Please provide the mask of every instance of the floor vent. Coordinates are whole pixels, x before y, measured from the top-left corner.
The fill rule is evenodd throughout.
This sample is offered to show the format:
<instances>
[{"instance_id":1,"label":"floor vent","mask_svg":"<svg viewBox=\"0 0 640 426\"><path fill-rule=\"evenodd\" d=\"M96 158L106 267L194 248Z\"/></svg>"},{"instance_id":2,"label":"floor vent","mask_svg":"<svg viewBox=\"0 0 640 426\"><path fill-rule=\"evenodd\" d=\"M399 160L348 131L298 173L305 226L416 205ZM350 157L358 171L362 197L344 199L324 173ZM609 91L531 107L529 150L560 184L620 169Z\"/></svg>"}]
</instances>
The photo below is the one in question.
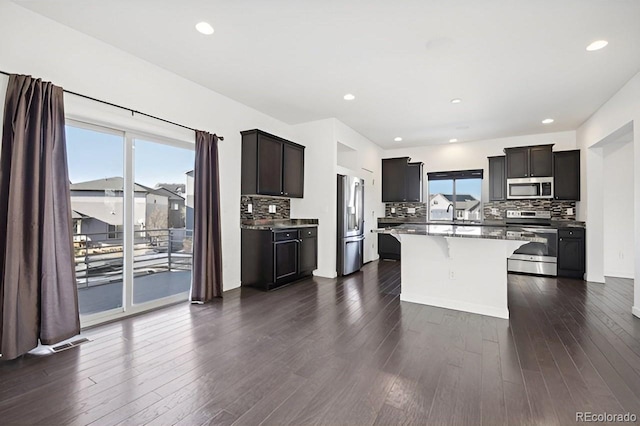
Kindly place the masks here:
<instances>
[{"instance_id":1,"label":"floor vent","mask_svg":"<svg viewBox=\"0 0 640 426\"><path fill-rule=\"evenodd\" d=\"M70 349L84 343L89 342L89 339L85 338L82 338L77 340L59 345L52 348L53 352L60 352L65 350Z\"/></svg>"}]
</instances>

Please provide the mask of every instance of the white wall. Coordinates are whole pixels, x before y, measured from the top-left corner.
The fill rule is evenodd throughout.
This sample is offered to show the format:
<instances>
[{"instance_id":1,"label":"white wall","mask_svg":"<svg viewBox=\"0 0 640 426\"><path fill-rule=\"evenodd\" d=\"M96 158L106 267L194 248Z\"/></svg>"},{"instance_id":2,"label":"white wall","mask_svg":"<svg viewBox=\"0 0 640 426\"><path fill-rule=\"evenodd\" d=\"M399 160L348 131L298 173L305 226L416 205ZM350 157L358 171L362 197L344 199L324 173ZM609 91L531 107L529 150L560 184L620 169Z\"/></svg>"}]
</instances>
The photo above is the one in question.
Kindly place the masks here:
<instances>
[{"instance_id":1,"label":"white wall","mask_svg":"<svg viewBox=\"0 0 640 426\"><path fill-rule=\"evenodd\" d=\"M108 45L4 0L0 1L0 69L9 72L33 75L73 91L119 104L192 127L224 135L226 140L220 143L220 164L222 241L224 253L223 285L225 290L240 286L240 239L239 216L241 150L240 130L258 128L295 141L295 133L291 126ZM312 171L323 168L314 166L315 161L326 161L311 154L307 156L307 178L311 180ZM80 105L78 99L72 101L73 95L66 95L65 104L69 113L82 114L82 109L68 104ZM0 77L0 99L3 107L7 79ZM117 110L112 113L121 117L128 114Z\"/></svg>"},{"instance_id":2,"label":"white wall","mask_svg":"<svg viewBox=\"0 0 640 426\"><path fill-rule=\"evenodd\" d=\"M315 218L319 219L318 234L318 269L313 274L331 278L336 276L336 229L337 225L336 212L336 162L335 127L333 118L301 124L294 127L294 135L291 139L305 146L305 166L304 199L291 199L291 218Z\"/></svg>"},{"instance_id":3,"label":"white wall","mask_svg":"<svg viewBox=\"0 0 640 426\"><path fill-rule=\"evenodd\" d=\"M605 276L628 278L634 278L634 236L633 232L634 226L634 169L633 158L634 152L632 139L623 143L612 144L603 148L603 168L606 172L603 179L604 195L602 204L604 209L604 272Z\"/></svg>"},{"instance_id":4,"label":"white wall","mask_svg":"<svg viewBox=\"0 0 640 426\"><path fill-rule=\"evenodd\" d=\"M365 182L365 249L364 258L365 262L377 259L377 236L369 231L378 225L376 218L384 215L384 205L380 202L381 196L380 182L382 149L338 120L332 118L294 126L296 141L306 146L305 155L305 198L291 200L291 216L298 218L319 218L318 239L318 269L314 274L325 277L336 277L337 195L336 174L347 174L363 178ZM338 143L352 149L349 168L338 165Z\"/></svg>"},{"instance_id":5,"label":"white wall","mask_svg":"<svg viewBox=\"0 0 640 426\"><path fill-rule=\"evenodd\" d=\"M595 145L620 129L633 123L633 144L634 182L640 182L640 73L638 73L576 131L578 146L587 152L583 157L583 165L586 171L582 177L582 202L578 210L579 217L587 221L587 279L591 281L604 282L604 210L602 206L605 189L602 184L604 173L604 159L601 150ZM635 289L633 313L640 318L640 185L635 185L633 190L634 196L634 265Z\"/></svg>"},{"instance_id":6,"label":"white wall","mask_svg":"<svg viewBox=\"0 0 640 426\"><path fill-rule=\"evenodd\" d=\"M430 172L473 169L484 169L485 176L488 176L488 161L486 157L504 155L503 148L521 146L548 144L555 144L553 149L557 151L576 149L576 135L574 131L530 135L504 138L462 143L453 143L420 147L402 148L384 151L384 158L410 156L412 161L424 162L424 173ZM483 181L482 198L484 202L488 200L489 183L487 178Z\"/></svg>"}]
</instances>

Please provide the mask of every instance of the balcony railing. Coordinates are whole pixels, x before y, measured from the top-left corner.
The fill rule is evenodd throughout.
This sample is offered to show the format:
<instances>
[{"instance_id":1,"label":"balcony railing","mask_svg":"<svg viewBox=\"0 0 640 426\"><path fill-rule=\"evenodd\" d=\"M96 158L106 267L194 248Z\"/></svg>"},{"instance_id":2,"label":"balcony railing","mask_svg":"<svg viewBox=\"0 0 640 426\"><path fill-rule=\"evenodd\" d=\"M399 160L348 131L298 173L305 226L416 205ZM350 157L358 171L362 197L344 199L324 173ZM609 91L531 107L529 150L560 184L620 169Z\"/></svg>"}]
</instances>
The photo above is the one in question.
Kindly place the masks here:
<instances>
[{"instance_id":1,"label":"balcony railing","mask_svg":"<svg viewBox=\"0 0 640 426\"><path fill-rule=\"evenodd\" d=\"M133 260L133 269L134 277L144 276L156 273L176 271L190 271L192 266L192 254L193 230L183 229L147 229L134 231ZM124 251L123 240L123 231L111 231L100 233L74 234L74 242L77 284L78 288L85 288L123 281L123 255Z\"/></svg>"}]
</instances>

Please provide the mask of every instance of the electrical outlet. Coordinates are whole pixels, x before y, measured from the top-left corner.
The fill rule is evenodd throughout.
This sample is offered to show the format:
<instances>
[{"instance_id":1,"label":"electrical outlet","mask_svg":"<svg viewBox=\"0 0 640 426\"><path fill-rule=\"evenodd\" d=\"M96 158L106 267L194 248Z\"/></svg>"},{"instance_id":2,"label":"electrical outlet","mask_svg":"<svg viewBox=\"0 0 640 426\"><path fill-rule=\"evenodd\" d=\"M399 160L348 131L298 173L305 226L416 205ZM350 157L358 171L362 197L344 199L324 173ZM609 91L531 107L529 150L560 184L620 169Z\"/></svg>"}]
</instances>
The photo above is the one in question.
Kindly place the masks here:
<instances>
[{"instance_id":1,"label":"electrical outlet","mask_svg":"<svg viewBox=\"0 0 640 426\"><path fill-rule=\"evenodd\" d=\"M269 213L276 213L276 206L274 205L269 205Z\"/></svg>"},{"instance_id":2,"label":"electrical outlet","mask_svg":"<svg viewBox=\"0 0 640 426\"><path fill-rule=\"evenodd\" d=\"M406 209L408 214L415 214L416 209L414 207L410 207Z\"/></svg>"},{"instance_id":3,"label":"electrical outlet","mask_svg":"<svg viewBox=\"0 0 640 426\"><path fill-rule=\"evenodd\" d=\"M453 270L449 270L449 278L450 280L454 280L455 279L455 275Z\"/></svg>"},{"instance_id":4,"label":"electrical outlet","mask_svg":"<svg viewBox=\"0 0 640 426\"><path fill-rule=\"evenodd\" d=\"M252 204L247 204L247 213L252 213Z\"/></svg>"},{"instance_id":5,"label":"electrical outlet","mask_svg":"<svg viewBox=\"0 0 640 426\"><path fill-rule=\"evenodd\" d=\"M396 212L396 208L392 207L391 210L390 208L391 214L395 214Z\"/></svg>"},{"instance_id":6,"label":"electrical outlet","mask_svg":"<svg viewBox=\"0 0 640 426\"><path fill-rule=\"evenodd\" d=\"M491 214L493 215L497 215L499 214L499 210L496 208L491 208Z\"/></svg>"},{"instance_id":7,"label":"electrical outlet","mask_svg":"<svg viewBox=\"0 0 640 426\"><path fill-rule=\"evenodd\" d=\"M566 209L566 214L569 215L573 215L574 213L574 209L571 207L570 207Z\"/></svg>"}]
</instances>

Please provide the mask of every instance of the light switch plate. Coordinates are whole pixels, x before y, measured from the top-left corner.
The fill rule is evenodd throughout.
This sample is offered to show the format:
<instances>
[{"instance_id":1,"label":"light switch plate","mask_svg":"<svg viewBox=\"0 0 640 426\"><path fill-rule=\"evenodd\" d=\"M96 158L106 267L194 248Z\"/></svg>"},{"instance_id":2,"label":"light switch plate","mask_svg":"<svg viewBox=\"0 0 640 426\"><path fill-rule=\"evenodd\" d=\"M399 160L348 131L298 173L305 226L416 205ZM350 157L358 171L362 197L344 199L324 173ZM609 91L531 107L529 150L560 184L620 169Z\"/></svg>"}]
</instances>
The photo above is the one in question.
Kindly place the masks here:
<instances>
[{"instance_id":1,"label":"light switch plate","mask_svg":"<svg viewBox=\"0 0 640 426\"><path fill-rule=\"evenodd\" d=\"M573 215L574 213L574 209L571 207L566 209L566 214L569 215Z\"/></svg>"},{"instance_id":2,"label":"light switch plate","mask_svg":"<svg viewBox=\"0 0 640 426\"><path fill-rule=\"evenodd\" d=\"M390 208L391 214L395 214L396 212L396 208L392 207L391 210Z\"/></svg>"},{"instance_id":3,"label":"light switch plate","mask_svg":"<svg viewBox=\"0 0 640 426\"><path fill-rule=\"evenodd\" d=\"M269 213L276 213L276 206L274 205L269 205Z\"/></svg>"},{"instance_id":4,"label":"light switch plate","mask_svg":"<svg viewBox=\"0 0 640 426\"><path fill-rule=\"evenodd\" d=\"M411 214L415 214L416 209L414 207L410 207L406 209L407 211L407 213Z\"/></svg>"},{"instance_id":5,"label":"light switch plate","mask_svg":"<svg viewBox=\"0 0 640 426\"><path fill-rule=\"evenodd\" d=\"M252 204L247 204L247 213L252 213Z\"/></svg>"}]
</instances>

